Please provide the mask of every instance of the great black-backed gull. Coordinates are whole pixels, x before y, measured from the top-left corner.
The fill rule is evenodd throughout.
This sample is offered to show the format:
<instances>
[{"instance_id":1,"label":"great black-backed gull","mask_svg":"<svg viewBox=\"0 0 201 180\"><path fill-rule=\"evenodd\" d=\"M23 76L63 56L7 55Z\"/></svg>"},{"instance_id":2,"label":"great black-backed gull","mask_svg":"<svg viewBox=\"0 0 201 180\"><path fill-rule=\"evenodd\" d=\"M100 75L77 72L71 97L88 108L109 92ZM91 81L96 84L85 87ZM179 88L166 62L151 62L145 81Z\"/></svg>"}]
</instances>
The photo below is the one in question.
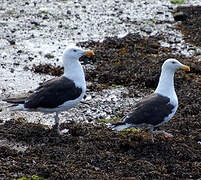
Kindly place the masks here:
<instances>
[{"instance_id":1,"label":"great black-backed gull","mask_svg":"<svg viewBox=\"0 0 201 180\"><path fill-rule=\"evenodd\" d=\"M62 58L64 67L64 73L61 77L57 77L42 83L29 97L3 99L3 100L14 105L9 107L9 111L32 111L50 113L56 112L55 119L55 128L60 135L59 124L59 112L64 111L76 106L81 100L85 94L86 90L86 85L84 72L82 67L79 61L79 58L84 55L90 55L90 56L94 55L93 51L84 50L75 46L70 46L65 50Z\"/></svg>"},{"instance_id":2,"label":"great black-backed gull","mask_svg":"<svg viewBox=\"0 0 201 180\"><path fill-rule=\"evenodd\" d=\"M113 130L118 130L118 131L122 130L126 128L137 127L148 127L150 132L154 134L163 134L169 137L172 137L172 135L168 133L163 130L154 130L154 128L160 126L171 119L174 115L178 107L178 99L175 91L174 84L174 74L177 69L183 69L190 72L190 68L188 66L181 64L178 60L174 59L168 59L163 63L159 81L158 85L154 93L144 98L138 103L134 106L134 111L123 117L121 121L110 124L111 125ZM153 134L152 136L152 141L153 139Z\"/></svg>"}]
</instances>

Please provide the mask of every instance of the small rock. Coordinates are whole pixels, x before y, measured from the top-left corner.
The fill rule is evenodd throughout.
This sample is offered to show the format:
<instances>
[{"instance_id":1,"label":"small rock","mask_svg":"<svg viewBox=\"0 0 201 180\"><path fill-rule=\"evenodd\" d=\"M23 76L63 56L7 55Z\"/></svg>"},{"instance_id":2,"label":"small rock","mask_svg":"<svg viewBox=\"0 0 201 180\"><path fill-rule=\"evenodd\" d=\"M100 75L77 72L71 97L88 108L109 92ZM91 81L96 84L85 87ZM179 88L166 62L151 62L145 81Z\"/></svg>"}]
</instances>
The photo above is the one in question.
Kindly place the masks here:
<instances>
[{"instance_id":1,"label":"small rock","mask_svg":"<svg viewBox=\"0 0 201 180\"><path fill-rule=\"evenodd\" d=\"M71 11L69 10L68 9L66 13L69 15L71 15Z\"/></svg>"},{"instance_id":2,"label":"small rock","mask_svg":"<svg viewBox=\"0 0 201 180\"><path fill-rule=\"evenodd\" d=\"M21 54L23 51L22 50L18 50L17 53L17 54Z\"/></svg>"},{"instance_id":3,"label":"small rock","mask_svg":"<svg viewBox=\"0 0 201 180\"><path fill-rule=\"evenodd\" d=\"M53 55L49 53L44 56L45 57L49 59L54 58L54 55Z\"/></svg>"},{"instance_id":4,"label":"small rock","mask_svg":"<svg viewBox=\"0 0 201 180\"><path fill-rule=\"evenodd\" d=\"M34 58L29 56L28 58L31 62Z\"/></svg>"},{"instance_id":5,"label":"small rock","mask_svg":"<svg viewBox=\"0 0 201 180\"><path fill-rule=\"evenodd\" d=\"M13 65L18 66L21 64L18 62L14 62Z\"/></svg>"},{"instance_id":6,"label":"small rock","mask_svg":"<svg viewBox=\"0 0 201 180\"><path fill-rule=\"evenodd\" d=\"M78 14L77 14L74 16L78 19L80 19L80 15Z\"/></svg>"},{"instance_id":7,"label":"small rock","mask_svg":"<svg viewBox=\"0 0 201 180\"><path fill-rule=\"evenodd\" d=\"M9 40L7 41L11 44L9 45L15 45L16 44L15 40Z\"/></svg>"},{"instance_id":8,"label":"small rock","mask_svg":"<svg viewBox=\"0 0 201 180\"><path fill-rule=\"evenodd\" d=\"M48 14L44 15L42 19L45 20L45 19L49 19L48 15L46 15Z\"/></svg>"},{"instance_id":9,"label":"small rock","mask_svg":"<svg viewBox=\"0 0 201 180\"><path fill-rule=\"evenodd\" d=\"M187 15L185 14L181 11L176 13L175 12L174 16L173 16L175 21L185 21L187 19Z\"/></svg>"},{"instance_id":10,"label":"small rock","mask_svg":"<svg viewBox=\"0 0 201 180\"><path fill-rule=\"evenodd\" d=\"M36 26L37 26L41 25L39 23L35 21L31 21L30 23Z\"/></svg>"},{"instance_id":11,"label":"small rock","mask_svg":"<svg viewBox=\"0 0 201 180\"><path fill-rule=\"evenodd\" d=\"M11 73L14 73L14 69L12 67L10 70Z\"/></svg>"},{"instance_id":12,"label":"small rock","mask_svg":"<svg viewBox=\"0 0 201 180\"><path fill-rule=\"evenodd\" d=\"M14 33L16 32L16 29L12 29L11 32Z\"/></svg>"}]
</instances>

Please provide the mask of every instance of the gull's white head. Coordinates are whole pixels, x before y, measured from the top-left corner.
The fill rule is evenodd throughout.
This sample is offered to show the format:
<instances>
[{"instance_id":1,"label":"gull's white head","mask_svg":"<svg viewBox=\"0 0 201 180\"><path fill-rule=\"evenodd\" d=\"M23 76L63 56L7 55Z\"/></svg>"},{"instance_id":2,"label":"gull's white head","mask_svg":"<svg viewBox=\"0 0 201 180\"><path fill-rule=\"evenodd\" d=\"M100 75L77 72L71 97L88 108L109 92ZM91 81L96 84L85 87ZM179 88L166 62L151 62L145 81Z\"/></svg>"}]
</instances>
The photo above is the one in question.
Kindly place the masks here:
<instances>
[{"instance_id":1,"label":"gull's white head","mask_svg":"<svg viewBox=\"0 0 201 180\"><path fill-rule=\"evenodd\" d=\"M167 70L175 72L177 69L184 69L186 71L190 71L190 67L183 64L178 61L179 60L173 59L168 59L163 63L162 68L162 70Z\"/></svg>"},{"instance_id":2,"label":"gull's white head","mask_svg":"<svg viewBox=\"0 0 201 180\"><path fill-rule=\"evenodd\" d=\"M162 68L162 70L159 81L158 85L155 91L155 93L158 93L162 95L170 97L174 97L175 99L175 104L178 104L177 99L177 97L174 88L174 74L177 69L183 69L187 71L190 71L190 67L183 64L178 61L179 60L173 59L168 59L163 63Z\"/></svg>"},{"instance_id":3,"label":"gull's white head","mask_svg":"<svg viewBox=\"0 0 201 180\"><path fill-rule=\"evenodd\" d=\"M74 46L69 46L69 48L68 46L64 52L63 56L63 60L64 62L67 61L71 61L71 60L73 61L80 60L78 59L84 55L88 55L90 56L94 55L94 52L93 51L85 50L82 49L78 47Z\"/></svg>"}]
</instances>

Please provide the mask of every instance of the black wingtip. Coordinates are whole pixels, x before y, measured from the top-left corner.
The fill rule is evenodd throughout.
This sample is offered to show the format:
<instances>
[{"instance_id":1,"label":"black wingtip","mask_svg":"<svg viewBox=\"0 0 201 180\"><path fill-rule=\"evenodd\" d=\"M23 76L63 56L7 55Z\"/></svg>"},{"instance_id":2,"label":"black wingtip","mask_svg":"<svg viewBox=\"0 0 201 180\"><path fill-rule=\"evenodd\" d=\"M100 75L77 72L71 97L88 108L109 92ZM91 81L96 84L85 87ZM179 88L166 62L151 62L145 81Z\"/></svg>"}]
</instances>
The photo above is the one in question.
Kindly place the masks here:
<instances>
[{"instance_id":1,"label":"black wingtip","mask_svg":"<svg viewBox=\"0 0 201 180\"><path fill-rule=\"evenodd\" d=\"M3 99L2 101L13 104L24 104L26 97L21 97L23 98L13 98Z\"/></svg>"},{"instance_id":2,"label":"black wingtip","mask_svg":"<svg viewBox=\"0 0 201 180\"><path fill-rule=\"evenodd\" d=\"M113 122L112 121L111 126L115 127L120 125L124 125L124 122Z\"/></svg>"}]
</instances>

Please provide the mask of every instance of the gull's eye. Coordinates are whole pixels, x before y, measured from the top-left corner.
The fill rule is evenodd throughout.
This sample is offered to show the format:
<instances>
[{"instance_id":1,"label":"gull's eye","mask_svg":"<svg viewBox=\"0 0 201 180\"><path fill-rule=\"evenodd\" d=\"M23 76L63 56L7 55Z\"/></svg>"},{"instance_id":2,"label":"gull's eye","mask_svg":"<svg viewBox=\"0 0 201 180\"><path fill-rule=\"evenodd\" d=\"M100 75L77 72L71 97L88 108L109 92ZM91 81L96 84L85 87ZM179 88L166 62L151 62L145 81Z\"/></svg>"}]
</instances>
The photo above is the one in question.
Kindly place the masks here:
<instances>
[{"instance_id":1,"label":"gull's eye","mask_svg":"<svg viewBox=\"0 0 201 180\"><path fill-rule=\"evenodd\" d=\"M73 52L77 52L77 50L75 49L73 49Z\"/></svg>"},{"instance_id":2,"label":"gull's eye","mask_svg":"<svg viewBox=\"0 0 201 180\"><path fill-rule=\"evenodd\" d=\"M172 64L175 64L177 62L172 61Z\"/></svg>"}]
</instances>

